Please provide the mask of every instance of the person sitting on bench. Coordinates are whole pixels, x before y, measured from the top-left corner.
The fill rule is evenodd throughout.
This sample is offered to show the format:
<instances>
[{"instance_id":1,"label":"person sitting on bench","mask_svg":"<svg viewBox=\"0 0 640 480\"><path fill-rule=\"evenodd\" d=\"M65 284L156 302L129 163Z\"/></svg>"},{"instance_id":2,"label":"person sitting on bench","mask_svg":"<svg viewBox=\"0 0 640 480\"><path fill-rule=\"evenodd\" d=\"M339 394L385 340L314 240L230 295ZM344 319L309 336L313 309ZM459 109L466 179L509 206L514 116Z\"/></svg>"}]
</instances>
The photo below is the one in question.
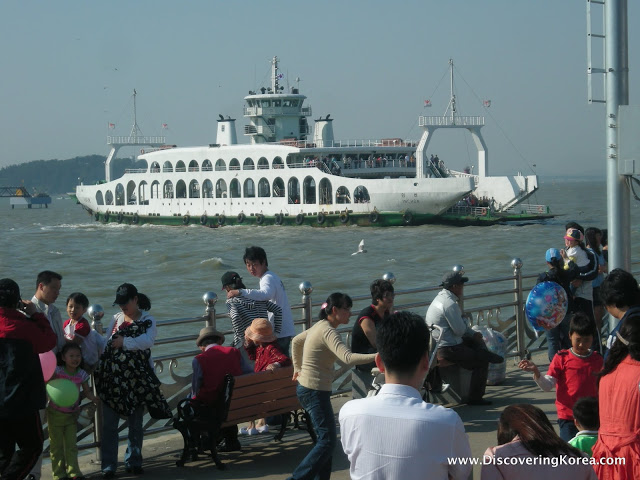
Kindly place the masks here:
<instances>
[{"instance_id":1,"label":"person sitting on bench","mask_svg":"<svg viewBox=\"0 0 640 480\"><path fill-rule=\"evenodd\" d=\"M219 332L213 327L204 327L200 332L195 344L203 352L195 357L192 363L193 372L191 396L193 400L192 404L197 415L206 415L207 409L202 407L210 407L218 397L226 374L237 376L254 371L242 357L239 350L233 347L226 347L222 345L225 339L223 334ZM219 452L240 451L241 447L237 437L238 431L236 425L222 428L221 435L225 442L217 448Z\"/></svg>"},{"instance_id":2,"label":"person sitting on bench","mask_svg":"<svg viewBox=\"0 0 640 480\"><path fill-rule=\"evenodd\" d=\"M444 274L441 284L443 288L429 306L426 316L427 326L436 325L442 328L437 355L439 361L446 361L472 371L467 405L488 405L492 402L484 399L489 363L500 363L504 361L503 357L489 351L483 341L481 333L473 330L463 316L458 302L463 296L464 283L469 280L459 271L451 271Z\"/></svg>"}]
</instances>

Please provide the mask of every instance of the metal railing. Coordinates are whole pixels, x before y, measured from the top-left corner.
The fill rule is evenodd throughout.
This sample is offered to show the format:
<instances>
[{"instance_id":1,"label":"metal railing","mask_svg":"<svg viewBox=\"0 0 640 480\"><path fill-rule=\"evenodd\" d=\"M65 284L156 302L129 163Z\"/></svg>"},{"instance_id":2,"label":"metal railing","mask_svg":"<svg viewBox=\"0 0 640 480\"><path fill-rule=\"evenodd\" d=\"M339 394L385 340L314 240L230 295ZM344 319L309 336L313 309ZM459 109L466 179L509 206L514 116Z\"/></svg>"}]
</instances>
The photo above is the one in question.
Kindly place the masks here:
<instances>
[{"instance_id":1,"label":"metal railing","mask_svg":"<svg viewBox=\"0 0 640 480\"><path fill-rule=\"evenodd\" d=\"M535 283L536 274L523 275L521 259L515 258L510 263L510 271L503 276L470 281L465 284L465 296L459 302L461 309L475 324L489 327L503 334L507 340L506 357L523 359L538 351L546 350L546 335L540 336L529 324L525 317L524 307L528 293ZM157 321L158 332L169 331L176 326L181 334L177 336L158 337L154 345L154 366L162 383L161 388L172 409L189 393L191 385L191 359L200 352L195 347L195 341L202 326L213 326L224 333L227 338L234 338L231 328L222 328L221 324L231 325L228 313L217 313L216 308L218 299L216 293L208 292L202 297L206 307L202 316ZM396 291L394 310L408 310L423 316L441 286L434 285ZM312 296L313 288L310 282L300 283L301 303L290 305L298 332L309 328L317 321L316 315L324 299L315 300ZM92 448L100 445L101 429L101 416L98 408L94 423L78 431L78 445L80 449ZM338 363L339 367L335 370L333 394L344 393L351 390L351 367ZM145 435L172 430L172 420L155 420L146 416L143 424ZM89 310L94 329L103 334L101 319L104 314L100 305L92 305ZM352 296L355 312L358 307L365 308L370 302L370 294ZM338 329L345 342L350 346L351 324ZM385 273L382 278L395 284L397 278L391 273ZM120 433L128 427L125 421L120 427ZM181 363L185 364L183 370L184 376L180 372ZM463 267L458 265L453 269L463 271Z\"/></svg>"}]
</instances>

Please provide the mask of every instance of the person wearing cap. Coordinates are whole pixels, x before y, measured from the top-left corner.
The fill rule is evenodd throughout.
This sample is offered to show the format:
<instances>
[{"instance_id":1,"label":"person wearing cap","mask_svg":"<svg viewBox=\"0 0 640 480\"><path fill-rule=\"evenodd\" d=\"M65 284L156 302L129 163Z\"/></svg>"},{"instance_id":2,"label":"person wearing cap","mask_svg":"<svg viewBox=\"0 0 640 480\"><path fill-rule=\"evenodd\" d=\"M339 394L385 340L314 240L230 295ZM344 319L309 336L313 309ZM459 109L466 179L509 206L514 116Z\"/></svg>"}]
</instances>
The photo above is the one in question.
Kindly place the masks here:
<instances>
[{"instance_id":1,"label":"person wearing cap","mask_svg":"<svg viewBox=\"0 0 640 480\"><path fill-rule=\"evenodd\" d=\"M282 352L277 343L277 338L273 330L271 323L265 318L256 318L246 330L244 337L244 349L248 355L249 359L255 362L254 367L254 372L271 371L278 368L290 366L292 363L291 359ZM259 433L267 433L270 427L261 418L256 425L252 420L248 427L241 429L239 433L252 435Z\"/></svg>"},{"instance_id":2,"label":"person wearing cap","mask_svg":"<svg viewBox=\"0 0 640 480\"><path fill-rule=\"evenodd\" d=\"M442 333L438 341L437 358L459 365L464 368L472 371L468 401L468 405L488 405L492 402L483 399L485 392L489 363L500 363L504 361L503 357L489 351L482 338L482 334L473 330L463 316L458 302L463 296L464 284L469 279L460 271L451 271L444 274L441 284L443 288L432 301L426 313L426 322L429 326L436 325L442 328Z\"/></svg>"},{"instance_id":3,"label":"person wearing cap","mask_svg":"<svg viewBox=\"0 0 640 480\"><path fill-rule=\"evenodd\" d=\"M251 367L245 363L237 348L223 346L225 338L223 334L210 325L201 329L195 344L202 353L195 356L192 362L192 370L193 368L191 395L196 412L204 406L211 406L216 400L222 387L225 375L229 374L236 376L252 372ZM223 429L221 433L225 440L225 444L219 447L217 451L238 451L242 449L237 437L237 426L234 425Z\"/></svg>"},{"instance_id":4,"label":"person wearing cap","mask_svg":"<svg viewBox=\"0 0 640 480\"><path fill-rule=\"evenodd\" d=\"M255 318L268 318L270 313L272 315L274 331L276 335L281 332L282 326L282 309L276 304L270 301L254 300L241 296L227 298L226 303L227 310L231 321L234 336L232 345L238 349L244 344L245 336L245 332ZM228 292L232 290L246 289L241 277L237 272L229 271L224 273L221 279L222 283L222 289Z\"/></svg>"},{"instance_id":5,"label":"person wearing cap","mask_svg":"<svg viewBox=\"0 0 640 480\"><path fill-rule=\"evenodd\" d=\"M47 352L56 347L57 338L46 316L38 311L34 303L21 299L19 286L11 278L0 279L0 364L3 370L0 376L0 419L0 475L1 479L20 480L26 477L39 459L43 446L42 426L39 411L44 408L46 403L45 386L40 361L38 354Z\"/></svg>"},{"instance_id":6,"label":"person wearing cap","mask_svg":"<svg viewBox=\"0 0 640 480\"><path fill-rule=\"evenodd\" d=\"M541 283L547 281L554 282L562 286L566 293L568 301L568 305L567 312L563 320L555 327L546 331L547 338L548 356L550 362L558 351L567 349L571 347L571 343L569 337L569 323L574 311L573 298L571 283L577 276L577 267L573 261L567 262L566 267L560 250L553 248L549 248L545 254L545 259L549 269L538 276L537 283Z\"/></svg>"},{"instance_id":7,"label":"person wearing cap","mask_svg":"<svg viewBox=\"0 0 640 480\"><path fill-rule=\"evenodd\" d=\"M580 311L584 313L596 324L593 306L593 290L592 281L597 277L598 271L598 263L596 255L592 250L587 249L584 243L584 232L578 224L577 226L568 228L564 236L565 248L561 253L565 262L565 269L569 269L569 261L573 261L576 265L578 270L578 277L572 281L573 298L575 311ZM597 334L594 337L594 342L593 349L601 353L602 348L600 334L596 329Z\"/></svg>"},{"instance_id":8,"label":"person wearing cap","mask_svg":"<svg viewBox=\"0 0 640 480\"><path fill-rule=\"evenodd\" d=\"M296 334L289 301L283 283L278 276L269 269L266 253L262 247L252 246L245 249L243 260L248 271L251 275L260 279L259 289L250 289L242 288L229 290L227 294L228 298L240 296L251 300L266 301L271 301L281 307L282 311L282 326L279 332L271 311L268 316L269 320L273 323L281 350L288 355L292 337Z\"/></svg>"},{"instance_id":9,"label":"person wearing cap","mask_svg":"<svg viewBox=\"0 0 640 480\"><path fill-rule=\"evenodd\" d=\"M143 421L145 403L151 410L153 404L159 407L169 408L159 390L159 383L153 369L150 350L155 341L157 331L155 319L148 311L152 307L149 298L143 294L131 283L124 283L118 287L113 305L119 307L121 311L115 314L106 330L107 340L105 350L100 359L96 373L96 388L102 402L103 416L103 431L101 448L102 460L101 468L103 478L115 478L118 462L118 426L121 415L128 418L128 444L124 460L126 471L138 475L144 473L142 465ZM140 382L136 384L136 395L130 396L131 383L136 380Z\"/></svg>"}]
</instances>

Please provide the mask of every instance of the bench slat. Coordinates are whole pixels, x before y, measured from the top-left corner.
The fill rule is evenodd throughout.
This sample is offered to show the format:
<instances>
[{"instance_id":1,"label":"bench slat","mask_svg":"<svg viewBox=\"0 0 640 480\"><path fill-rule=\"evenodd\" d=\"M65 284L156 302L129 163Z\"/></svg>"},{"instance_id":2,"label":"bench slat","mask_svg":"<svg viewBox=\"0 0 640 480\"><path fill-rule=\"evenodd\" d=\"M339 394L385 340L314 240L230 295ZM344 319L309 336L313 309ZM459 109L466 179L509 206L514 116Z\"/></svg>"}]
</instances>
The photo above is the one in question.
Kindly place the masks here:
<instances>
[{"instance_id":1,"label":"bench slat","mask_svg":"<svg viewBox=\"0 0 640 480\"><path fill-rule=\"evenodd\" d=\"M295 398L296 399L290 398L277 402L273 402L260 405L261 406L253 405L232 411L230 411L227 420L223 425L226 426L244 422L288 412L299 409L300 407L299 401Z\"/></svg>"},{"instance_id":2,"label":"bench slat","mask_svg":"<svg viewBox=\"0 0 640 480\"><path fill-rule=\"evenodd\" d=\"M295 389L291 390L280 390L276 392L271 392L267 395L259 395L237 398L233 397L231 402L230 411L233 411L241 408L245 408L251 405L256 405L256 406L267 403L275 402L279 402L290 398L297 399L295 392Z\"/></svg>"},{"instance_id":3,"label":"bench slat","mask_svg":"<svg viewBox=\"0 0 640 480\"><path fill-rule=\"evenodd\" d=\"M273 371L267 371L255 373L251 373L235 377L235 382L234 389L242 388L244 386L274 381L283 378L291 379L293 375L293 367L287 367L283 368L280 368Z\"/></svg>"},{"instance_id":4,"label":"bench slat","mask_svg":"<svg viewBox=\"0 0 640 480\"><path fill-rule=\"evenodd\" d=\"M266 384L248 385L239 389L234 388L232 396L232 401L250 396L255 396L257 395L269 397L271 395L278 395L278 392L284 391L292 395L296 395L296 383L291 381L291 379L285 379L275 380L267 385Z\"/></svg>"}]
</instances>

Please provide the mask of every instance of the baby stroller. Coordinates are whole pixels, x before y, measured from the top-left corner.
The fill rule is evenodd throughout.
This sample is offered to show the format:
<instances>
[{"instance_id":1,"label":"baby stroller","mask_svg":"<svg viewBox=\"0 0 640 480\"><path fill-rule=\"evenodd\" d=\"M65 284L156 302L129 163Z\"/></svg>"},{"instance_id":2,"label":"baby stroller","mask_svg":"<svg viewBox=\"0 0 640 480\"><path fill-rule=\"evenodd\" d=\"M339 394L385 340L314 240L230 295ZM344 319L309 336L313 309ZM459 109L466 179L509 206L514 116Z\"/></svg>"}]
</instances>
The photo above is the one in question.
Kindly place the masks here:
<instances>
[{"instance_id":1,"label":"baby stroller","mask_svg":"<svg viewBox=\"0 0 640 480\"><path fill-rule=\"evenodd\" d=\"M422 397L424 401L429 401L429 392L439 393L443 393L449 388L449 384L443 383L438 372L437 361L437 351L442 332L442 327L435 325L429 325L430 332L429 359L429 371L424 381ZM374 378L371 386L366 397L376 396L380 389L385 382L385 375L375 366L371 372Z\"/></svg>"}]
</instances>

